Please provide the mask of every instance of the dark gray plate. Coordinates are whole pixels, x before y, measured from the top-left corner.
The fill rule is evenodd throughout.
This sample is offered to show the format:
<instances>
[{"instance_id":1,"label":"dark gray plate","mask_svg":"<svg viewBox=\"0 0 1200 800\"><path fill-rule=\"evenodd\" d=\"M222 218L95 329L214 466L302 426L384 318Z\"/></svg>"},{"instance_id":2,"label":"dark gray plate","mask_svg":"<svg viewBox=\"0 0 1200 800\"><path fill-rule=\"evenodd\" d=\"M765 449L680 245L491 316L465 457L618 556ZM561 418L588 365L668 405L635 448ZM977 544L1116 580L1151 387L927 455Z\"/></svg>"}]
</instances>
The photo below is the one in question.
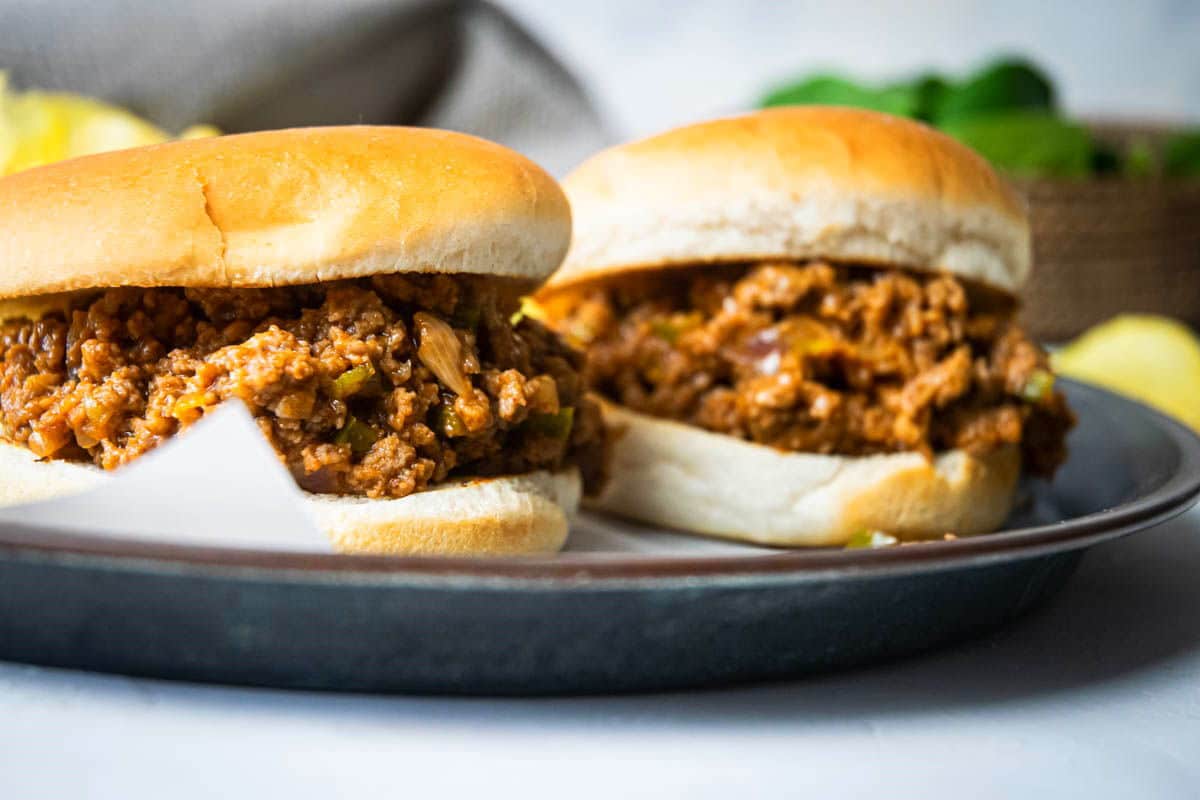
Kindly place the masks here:
<instances>
[{"instance_id":1,"label":"dark gray plate","mask_svg":"<svg viewBox=\"0 0 1200 800\"><path fill-rule=\"evenodd\" d=\"M1071 458L1052 485L1033 481L1006 531L983 537L870 551L808 551L704 558L571 556L503 561L322 556L161 546L28 529L0 529L0 659L181 679L353 690L525 694L650 690L782 677L906 654L999 625L1036 605L1062 585L1088 546L1150 526L1184 511L1200 494L1200 439L1181 425L1138 404L1095 388L1063 381L1081 422L1071 437Z\"/></svg>"}]
</instances>

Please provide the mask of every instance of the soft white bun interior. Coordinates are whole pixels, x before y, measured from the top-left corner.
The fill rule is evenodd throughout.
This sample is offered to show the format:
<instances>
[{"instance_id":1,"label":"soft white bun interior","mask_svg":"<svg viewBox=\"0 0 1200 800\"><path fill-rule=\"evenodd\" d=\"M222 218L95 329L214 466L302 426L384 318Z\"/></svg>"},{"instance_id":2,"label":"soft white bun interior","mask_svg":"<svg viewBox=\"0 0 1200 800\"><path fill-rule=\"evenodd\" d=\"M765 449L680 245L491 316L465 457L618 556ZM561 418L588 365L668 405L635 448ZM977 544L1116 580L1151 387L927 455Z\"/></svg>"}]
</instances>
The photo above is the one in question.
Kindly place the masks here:
<instances>
[{"instance_id":1,"label":"soft white bun interior","mask_svg":"<svg viewBox=\"0 0 1200 800\"><path fill-rule=\"evenodd\" d=\"M904 539L932 538L945 533L967 535L996 530L1010 511L1019 473L1019 454L1015 447L1002 448L981 459L958 450L941 453L931 463L918 453L849 457L786 452L606 404L605 413L614 435L610 481L600 497L584 504L648 523L715 536L774 546L841 545L859 530L882 530Z\"/></svg>"}]
</instances>

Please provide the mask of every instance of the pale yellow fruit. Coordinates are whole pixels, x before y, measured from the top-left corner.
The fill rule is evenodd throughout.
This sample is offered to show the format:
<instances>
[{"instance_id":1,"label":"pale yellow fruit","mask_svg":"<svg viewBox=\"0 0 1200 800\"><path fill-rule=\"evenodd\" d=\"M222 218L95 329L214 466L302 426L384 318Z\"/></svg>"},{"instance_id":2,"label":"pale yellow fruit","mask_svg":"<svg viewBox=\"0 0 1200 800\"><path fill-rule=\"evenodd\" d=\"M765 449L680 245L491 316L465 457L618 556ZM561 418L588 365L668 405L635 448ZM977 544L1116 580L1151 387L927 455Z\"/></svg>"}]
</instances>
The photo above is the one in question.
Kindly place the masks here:
<instances>
[{"instance_id":1,"label":"pale yellow fruit","mask_svg":"<svg viewBox=\"0 0 1200 800\"><path fill-rule=\"evenodd\" d=\"M5 167L11 160L16 150L17 144L17 138L16 133L3 123L3 110L0 108L0 176L6 173Z\"/></svg>"},{"instance_id":2,"label":"pale yellow fruit","mask_svg":"<svg viewBox=\"0 0 1200 800\"><path fill-rule=\"evenodd\" d=\"M1200 339L1185 325L1169 318L1147 315L1122 315L1092 328L1051 356L1058 373L1106 387L1148 403L1200 430Z\"/></svg>"},{"instance_id":3,"label":"pale yellow fruit","mask_svg":"<svg viewBox=\"0 0 1200 800\"><path fill-rule=\"evenodd\" d=\"M12 159L17 147L18 141L17 133L14 127L8 123L10 99L10 95L7 89L7 74L0 70L0 176L6 173L5 167Z\"/></svg>"},{"instance_id":4,"label":"pale yellow fruit","mask_svg":"<svg viewBox=\"0 0 1200 800\"><path fill-rule=\"evenodd\" d=\"M213 125L202 124L190 126L180 133L178 138L184 140L214 137L221 135L221 131Z\"/></svg>"},{"instance_id":5,"label":"pale yellow fruit","mask_svg":"<svg viewBox=\"0 0 1200 800\"><path fill-rule=\"evenodd\" d=\"M4 75L0 72L0 175L6 174L73 157L164 142L171 138L165 131L121 108L80 95L34 91L8 92ZM194 126L183 133L185 138L219 135L218 131L210 126Z\"/></svg>"}]
</instances>

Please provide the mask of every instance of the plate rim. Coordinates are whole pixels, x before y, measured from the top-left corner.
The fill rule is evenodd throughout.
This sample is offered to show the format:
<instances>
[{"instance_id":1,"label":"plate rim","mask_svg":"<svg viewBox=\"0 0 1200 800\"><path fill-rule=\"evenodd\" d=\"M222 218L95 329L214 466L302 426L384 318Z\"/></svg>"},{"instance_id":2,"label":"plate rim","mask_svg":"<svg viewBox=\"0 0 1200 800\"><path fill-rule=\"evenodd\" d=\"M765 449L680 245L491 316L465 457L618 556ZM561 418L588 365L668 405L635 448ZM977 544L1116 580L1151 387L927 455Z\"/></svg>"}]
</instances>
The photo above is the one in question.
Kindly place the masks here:
<instances>
[{"instance_id":1,"label":"plate rim","mask_svg":"<svg viewBox=\"0 0 1200 800\"><path fill-rule=\"evenodd\" d=\"M80 563L106 567L156 571L237 573L272 580L352 580L356 583L411 583L477 586L481 583L561 586L585 584L613 585L698 579L733 578L824 577L831 573L911 572L955 568L1009 558L1015 553L1027 556L1088 547L1093 544L1163 522L1186 511L1200 496L1200 436L1182 423L1144 403L1085 382L1062 379L1078 390L1113 400L1146 417L1176 446L1180 459L1175 471L1155 490L1117 506L1059 522L984 535L871 550L802 549L740 555L599 557L586 554L502 558L425 556L406 557L310 553L150 542L118 537L83 534L34 526L0 526L0 558Z\"/></svg>"}]
</instances>

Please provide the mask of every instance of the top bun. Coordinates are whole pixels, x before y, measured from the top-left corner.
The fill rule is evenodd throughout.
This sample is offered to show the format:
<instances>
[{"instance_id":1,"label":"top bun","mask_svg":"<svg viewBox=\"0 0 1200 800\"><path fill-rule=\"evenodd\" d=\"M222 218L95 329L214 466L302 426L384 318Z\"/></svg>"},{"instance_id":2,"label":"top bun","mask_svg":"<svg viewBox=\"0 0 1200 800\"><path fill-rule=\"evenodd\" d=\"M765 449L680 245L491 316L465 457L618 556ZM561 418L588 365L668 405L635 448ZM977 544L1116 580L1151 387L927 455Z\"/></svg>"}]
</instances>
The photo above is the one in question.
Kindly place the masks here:
<instances>
[{"instance_id":1,"label":"top bun","mask_svg":"<svg viewBox=\"0 0 1200 800\"><path fill-rule=\"evenodd\" d=\"M570 238L570 210L556 181L528 159L500 145L462 134L429 129L355 126L284 130L178 142L78 158L19 173L0 179L0 299L115 286L266 287L401 272L467 273L542 280L560 264Z\"/></svg>"},{"instance_id":2,"label":"top bun","mask_svg":"<svg viewBox=\"0 0 1200 800\"><path fill-rule=\"evenodd\" d=\"M765 259L816 259L948 272L1013 293L1027 277L1030 265L1030 232L1020 200L984 159L960 143L921 124L875 112L833 107L795 107L769 110L696 124L606 150L586 161L563 181L575 218L574 239L564 267L551 278L549 290L634 270Z\"/></svg>"}]
</instances>

